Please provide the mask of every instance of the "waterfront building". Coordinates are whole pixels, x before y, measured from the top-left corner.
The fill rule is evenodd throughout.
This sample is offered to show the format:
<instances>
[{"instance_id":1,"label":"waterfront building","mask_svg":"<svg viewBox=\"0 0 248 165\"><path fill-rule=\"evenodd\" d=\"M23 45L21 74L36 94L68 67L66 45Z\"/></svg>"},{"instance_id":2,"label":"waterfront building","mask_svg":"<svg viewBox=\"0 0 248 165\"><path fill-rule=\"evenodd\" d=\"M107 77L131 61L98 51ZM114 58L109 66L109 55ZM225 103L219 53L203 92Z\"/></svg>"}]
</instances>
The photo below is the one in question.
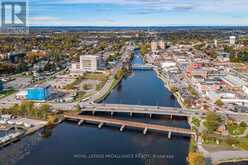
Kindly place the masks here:
<instances>
[{"instance_id":1,"label":"waterfront building","mask_svg":"<svg viewBox=\"0 0 248 165\"><path fill-rule=\"evenodd\" d=\"M50 85L45 85L43 86L38 86L31 88L30 87L27 91L27 99L30 100L44 101L48 99L50 95L50 90L49 92Z\"/></svg>"},{"instance_id":2,"label":"waterfront building","mask_svg":"<svg viewBox=\"0 0 248 165\"><path fill-rule=\"evenodd\" d=\"M236 41L236 36L230 36L229 40L230 44L231 45L235 45Z\"/></svg>"}]
</instances>

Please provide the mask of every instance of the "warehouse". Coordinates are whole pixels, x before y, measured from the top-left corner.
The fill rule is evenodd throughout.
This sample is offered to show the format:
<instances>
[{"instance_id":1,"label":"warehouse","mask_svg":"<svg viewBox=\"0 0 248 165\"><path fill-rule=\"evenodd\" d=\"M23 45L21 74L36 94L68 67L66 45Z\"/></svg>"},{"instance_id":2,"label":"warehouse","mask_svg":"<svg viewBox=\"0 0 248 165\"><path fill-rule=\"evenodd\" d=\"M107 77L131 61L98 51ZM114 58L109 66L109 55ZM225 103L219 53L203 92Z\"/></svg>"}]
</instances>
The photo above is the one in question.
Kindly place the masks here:
<instances>
[{"instance_id":1,"label":"warehouse","mask_svg":"<svg viewBox=\"0 0 248 165\"><path fill-rule=\"evenodd\" d=\"M44 85L42 86L38 86L31 88L30 87L27 91L27 99L30 100L44 101L48 99L50 95L50 87L52 86L48 85Z\"/></svg>"}]
</instances>

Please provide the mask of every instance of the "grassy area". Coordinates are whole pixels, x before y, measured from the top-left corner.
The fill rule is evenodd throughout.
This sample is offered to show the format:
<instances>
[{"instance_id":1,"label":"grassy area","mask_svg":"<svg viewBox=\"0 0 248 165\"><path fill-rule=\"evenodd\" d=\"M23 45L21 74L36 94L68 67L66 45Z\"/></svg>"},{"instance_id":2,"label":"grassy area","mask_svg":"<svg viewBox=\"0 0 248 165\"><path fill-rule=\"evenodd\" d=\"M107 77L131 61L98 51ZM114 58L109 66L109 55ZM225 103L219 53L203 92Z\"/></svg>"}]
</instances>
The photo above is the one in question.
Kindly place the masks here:
<instances>
[{"instance_id":1,"label":"grassy area","mask_svg":"<svg viewBox=\"0 0 248 165\"><path fill-rule=\"evenodd\" d=\"M71 90L75 89L75 86L81 83L84 78L85 77L81 76L79 77L70 84L65 86L67 87L63 88L67 90Z\"/></svg>"},{"instance_id":2,"label":"grassy area","mask_svg":"<svg viewBox=\"0 0 248 165\"><path fill-rule=\"evenodd\" d=\"M102 73L87 73L84 75L84 79L94 80L103 81L107 81L108 77L108 76Z\"/></svg>"},{"instance_id":3,"label":"grassy area","mask_svg":"<svg viewBox=\"0 0 248 165\"><path fill-rule=\"evenodd\" d=\"M220 135L212 134L206 134L202 135L202 137L203 141L204 139L204 144L212 144L216 145L225 146L236 148L242 149L244 150L248 150L248 137L237 138L235 137L229 137L231 136L225 137Z\"/></svg>"},{"instance_id":4,"label":"grassy area","mask_svg":"<svg viewBox=\"0 0 248 165\"><path fill-rule=\"evenodd\" d=\"M85 98L86 92L80 91L79 91L76 96L75 99L77 101L79 101Z\"/></svg>"},{"instance_id":5,"label":"grassy area","mask_svg":"<svg viewBox=\"0 0 248 165\"><path fill-rule=\"evenodd\" d=\"M93 80L97 80L101 82L100 83L96 85L96 90L98 91L102 89L108 79L108 76L102 73L86 73L84 76L85 79Z\"/></svg>"},{"instance_id":6,"label":"grassy area","mask_svg":"<svg viewBox=\"0 0 248 165\"><path fill-rule=\"evenodd\" d=\"M17 91L14 90L7 90L0 92L0 98L3 98L8 96L11 95Z\"/></svg>"}]
</instances>

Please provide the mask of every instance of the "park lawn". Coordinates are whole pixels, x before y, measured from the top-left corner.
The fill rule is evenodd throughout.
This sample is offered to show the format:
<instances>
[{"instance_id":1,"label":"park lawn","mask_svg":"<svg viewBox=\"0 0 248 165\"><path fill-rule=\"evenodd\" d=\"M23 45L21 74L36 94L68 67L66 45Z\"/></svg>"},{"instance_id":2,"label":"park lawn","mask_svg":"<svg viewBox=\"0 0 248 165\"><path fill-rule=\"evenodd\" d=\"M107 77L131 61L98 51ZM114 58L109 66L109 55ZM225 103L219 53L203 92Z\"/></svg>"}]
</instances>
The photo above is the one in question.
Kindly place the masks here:
<instances>
[{"instance_id":1,"label":"park lawn","mask_svg":"<svg viewBox=\"0 0 248 165\"><path fill-rule=\"evenodd\" d=\"M84 75L84 79L94 80L103 81L107 81L108 78L107 75L106 75L102 73L87 73Z\"/></svg>"}]
</instances>

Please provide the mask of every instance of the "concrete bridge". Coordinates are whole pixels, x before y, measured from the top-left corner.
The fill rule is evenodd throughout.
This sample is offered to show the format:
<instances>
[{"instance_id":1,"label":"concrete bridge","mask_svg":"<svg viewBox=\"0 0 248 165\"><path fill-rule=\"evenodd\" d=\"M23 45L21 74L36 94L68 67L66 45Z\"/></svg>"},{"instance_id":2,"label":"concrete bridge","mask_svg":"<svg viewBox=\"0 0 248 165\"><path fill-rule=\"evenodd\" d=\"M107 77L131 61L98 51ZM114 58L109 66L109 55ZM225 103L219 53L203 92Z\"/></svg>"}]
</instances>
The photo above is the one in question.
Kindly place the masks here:
<instances>
[{"instance_id":1,"label":"concrete bridge","mask_svg":"<svg viewBox=\"0 0 248 165\"><path fill-rule=\"evenodd\" d=\"M154 66L150 64L134 64L131 66L133 70L152 70Z\"/></svg>"},{"instance_id":2,"label":"concrete bridge","mask_svg":"<svg viewBox=\"0 0 248 165\"><path fill-rule=\"evenodd\" d=\"M146 114L150 115L151 118L152 116L153 115L167 115L172 117L173 116L187 117L198 116L205 116L205 113L201 111L189 110L184 109L175 107L169 107L149 106L132 105L118 104L93 104L91 105L81 105L81 111L84 112L90 112L94 115L97 112L108 112L112 114L110 115L114 115L114 113L127 113L131 116L134 114Z\"/></svg>"},{"instance_id":3,"label":"concrete bridge","mask_svg":"<svg viewBox=\"0 0 248 165\"><path fill-rule=\"evenodd\" d=\"M190 136L194 136L196 139L197 137L196 133L192 131L189 129L179 128L166 126L154 124L142 123L143 122L130 121L115 119L110 118L93 116L85 115L73 115L67 114L69 115L64 115L64 118L68 120L70 120L77 121L79 126L85 122L90 122L97 123L99 129L103 127L101 126L108 125L120 126L120 131L122 132L128 127L143 129L143 133L144 135L150 130L164 132L168 133L168 138L171 138L171 134L174 133Z\"/></svg>"}]
</instances>

